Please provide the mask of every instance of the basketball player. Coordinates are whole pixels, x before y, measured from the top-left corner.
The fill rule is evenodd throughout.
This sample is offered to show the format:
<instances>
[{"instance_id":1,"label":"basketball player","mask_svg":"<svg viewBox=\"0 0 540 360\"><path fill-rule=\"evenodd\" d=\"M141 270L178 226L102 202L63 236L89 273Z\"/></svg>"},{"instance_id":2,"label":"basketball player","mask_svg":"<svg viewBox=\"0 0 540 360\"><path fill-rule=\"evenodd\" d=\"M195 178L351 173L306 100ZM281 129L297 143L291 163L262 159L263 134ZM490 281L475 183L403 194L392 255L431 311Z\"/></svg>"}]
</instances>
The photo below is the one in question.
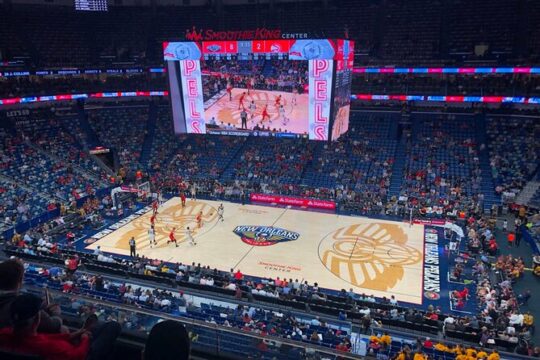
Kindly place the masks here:
<instances>
[{"instance_id":1,"label":"basketball player","mask_svg":"<svg viewBox=\"0 0 540 360\"><path fill-rule=\"evenodd\" d=\"M150 219L151 225L151 227L154 227L156 219L157 213L156 211L151 217Z\"/></svg>"},{"instance_id":2,"label":"basketball player","mask_svg":"<svg viewBox=\"0 0 540 360\"><path fill-rule=\"evenodd\" d=\"M293 87L292 95L292 99L291 102L293 106L296 106L297 104L297 97L298 91L296 87Z\"/></svg>"},{"instance_id":3,"label":"basketball player","mask_svg":"<svg viewBox=\"0 0 540 360\"><path fill-rule=\"evenodd\" d=\"M188 240L191 245L196 245L196 243L191 231L189 227L187 227L186 232L186 236Z\"/></svg>"},{"instance_id":4,"label":"basketball player","mask_svg":"<svg viewBox=\"0 0 540 360\"><path fill-rule=\"evenodd\" d=\"M157 199L153 201L152 206L153 214L156 214L158 209L159 203L158 205L158 201Z\"/></svg>"},{"instance_id":5,"label":"basketball player","mask_svg":"<svg viewBox=\"0 0 540 360\"><path fill-rule=\"evenodd\" d=\"M186 203L186 198L185 193L183 190L180 195L181 201L182 208L183 207L185 207Z\"/></svg>"},{"instance_id":6,"label":"basketball player","mask_svg":"<svg viewBox=\"0 0 540 360\"><path fill-rule=\"evenodd\" d=\"M281 105L279 109L279 113L281 117L283 125L287 125L288 121L288 119L285 114L285 109L283 105Z\"/></svg>"},{"instance_id":7,"label":"basketball player","mask_svg":"<svg viewBox=\"0 0 540 360\"><path fill-rule=\"evenodd\" d=\"M264 105L266 106L263 108L262 114L262 118L261 122L262 124L267 117L268 119L271 124L271 119L269 114L267 110L268 105Z\"/></svg>"},{"instance_id":8,"label":"basketball player","mask_svg":"<svg viewBox=\"0 0 540 360\"><path fill-rule=\"evenodd\" d=\"M169 235L169 241L168 239L167 244L174 242L175 246L178 247L177 240L176 240L174 232L175 232L176 228L175 229L174 226Z\"/></svg>"},{"instance_id":9,"label":"basketball player","mask_svg":"<svg viewBox=\"0 0 540 360\"><path fill-rule=\"evenodd\" d=\"M157 245L157 243L155 239L155 230L153 224L148 231L149 240L151 249L153 245Z\"/></svg>"},{"instance_id":10,"label":"basketball player","mask_svg":"<svg viewBox=\"0 0 540 360\"><path fill-rule=\"evenodd\" d=\"M275 105L276 109L280 109L279 108L281 104L281 95L278 95L275 100Z\"/></svg>"},{"instance_id":11,"label":"basketball player","mask_svg":"<svg viewBox=\"0 0 540 360\"><path fill-rule=\"evenodd\" d=\"M191 188L191 199L192 201L196 201L197 200L196 197L196 184L194 183Z\"/></svg>"},{"instance_id":12,"label":"basketball player","mask_svg":"<svg viewBox=\"0 0 540 360\"><path fill-rule=\"evenodd\" d=\"M218 220L220 219L223 223L224 219L223 216L224 212L224 208L222 202L219 206L217 211L218 215Z\"/></svg>"},{"instance_id":13,"label":"basketball player","mask_svg":"<svg viewBox=\"0 0 540 360\"><path fill-rule=\"evenodd\" d=\"M232 84L229 82L227 82L227 86L226 90L229 96L229 101L232 101Z\"/></svg>"},{"instance_id":14,"label":"basketball player","mask_svg":"<svg viewBox=\"0 0 540 360\"><path fill-rule=\"evenodd\" d=\"M196 220L198 228L201 228L202 226L202 211L200 211L196 217Z\"/></svg>"},{"instance_id":15,"label":"basketball player","mask_svg":"<svg viewBox=\"0 0 540 360\"><path fill-rule=\"evenodd\" d=\"M253 88L254 90L255 80L252 76L252 78L249 78L246 82L246 86L248 91L247 92L248 95L250 95L250 92Z\"/></svg>"},{"instance_id":16,"label":"basketball player","mask_svg":"<svg viewBox=\"0 0 540 360\"><path fill-rule=\"evenodd\" d=\"M239 110L243 109L245 110L244 104L244 100L246 96L246 92L243 92L239 99L238 111Z\"/></svg>"},{"instance_id":17,"label":"basketball player","mask_svg":"<svg viewBox=\"0 0 540 360\"><path fill-rule=\"evenodd\" d=\"M249 105L249 110L251 114L251 119L253 119L255 115L256 107L256 105L254 101L252 100L250 104Z\"/></svg>"}]
</instances>

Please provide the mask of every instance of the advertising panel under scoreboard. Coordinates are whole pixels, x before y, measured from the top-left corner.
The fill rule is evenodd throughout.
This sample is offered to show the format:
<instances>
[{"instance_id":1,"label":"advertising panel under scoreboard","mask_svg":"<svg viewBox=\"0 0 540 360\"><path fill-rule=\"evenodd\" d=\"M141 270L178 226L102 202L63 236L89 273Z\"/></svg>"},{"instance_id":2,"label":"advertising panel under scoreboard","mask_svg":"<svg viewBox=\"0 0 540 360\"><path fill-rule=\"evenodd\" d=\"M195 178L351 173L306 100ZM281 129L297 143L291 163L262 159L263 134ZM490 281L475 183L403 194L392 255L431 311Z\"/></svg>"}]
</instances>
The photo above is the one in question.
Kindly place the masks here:
<instances>
[{"instance_id":1,"label":"advertising panel under scoreboard","mask_svg":"<svg viewBox=\"0 0 540 360\"><path fill-rule=\"evenodd\" d=\"M336 111L335 107L347 107L342 98L350 89L350 81L343 81L342 76L338 88L335 82L336 71L341 74L345 70L352 69L353 43L347 40L312 39L278 39L270 40L179 42L167 42L163 43L164 59L167 63L175 131L179 133L222 134L249 136L301 137L323 141L336 138L347 130L348 120L342 117L349 111ZM338 131L331 131L336 115L340 116ZM334 93L340 93L340 101L334 99Z\"/></svg>"}]
</instances>

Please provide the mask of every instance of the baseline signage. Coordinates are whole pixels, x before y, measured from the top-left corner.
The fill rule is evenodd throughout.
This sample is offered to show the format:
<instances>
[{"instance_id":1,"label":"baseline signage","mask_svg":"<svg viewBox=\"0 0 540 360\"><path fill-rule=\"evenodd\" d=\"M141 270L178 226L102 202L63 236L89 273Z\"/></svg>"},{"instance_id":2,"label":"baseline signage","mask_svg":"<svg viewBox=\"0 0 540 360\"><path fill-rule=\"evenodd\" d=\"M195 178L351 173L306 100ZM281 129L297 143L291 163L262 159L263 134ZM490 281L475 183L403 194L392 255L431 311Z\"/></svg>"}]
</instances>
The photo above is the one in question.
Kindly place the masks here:
<instances>
[{"instance_id":1,"label":"baseline signage","mask_svg":"<svg viewBox=\"0 0 540 360\"><path fill-rule=\"evenodd\" d=\"M330 210L336 211L336 203L332 201L306 198L294 197L277 195L256 193L252 193L250 196L250 200L253 202L257 202L273 204L286 205L307 208Z\"/></svg>"},{"instance_id":2,"label":"baseline signage","mask_svg":"<svg viewBox=\"0 0 540 360\"><path fill-rule=\"evenodd\" d=\"M424 273L423 277L424 282L423 287L425 297L430 300L439 300L441 291L441 276L439 264L440 264L439 253L439 243L438 245L439 236L437 230L428 228L424 232Z\"/></svg>"}]
</instances>

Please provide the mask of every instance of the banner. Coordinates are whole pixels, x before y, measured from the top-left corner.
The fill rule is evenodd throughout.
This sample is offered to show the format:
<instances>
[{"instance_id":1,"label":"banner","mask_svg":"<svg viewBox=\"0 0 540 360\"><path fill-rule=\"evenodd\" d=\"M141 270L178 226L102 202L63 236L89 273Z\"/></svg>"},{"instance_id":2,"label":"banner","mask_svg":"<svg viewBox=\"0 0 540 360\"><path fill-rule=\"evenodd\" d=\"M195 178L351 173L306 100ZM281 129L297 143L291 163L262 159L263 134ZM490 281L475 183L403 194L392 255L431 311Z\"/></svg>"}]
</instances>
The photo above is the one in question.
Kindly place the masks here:
<instances>
[{"instance_id":1,"label":"banner","mask_svg":"<svg viewBox=\"0 0 540 360\"><path fill-rule=\"evenodd\" d=\"M333 65L331 60L311 60L309 63L309 125L309 131L308 135L310 140L327 140L329 127L331 98Z\"/></svg>"},{"instance_id":2,"label":"banner","mask_svg":"<svg viewBox=\"0 0 540 360\"><path fill-rule=\"evenodd\" d=\"M268 194L252 193L250 196L250 200L253 202L272 203L282 205L287 205L299 207L318 209L331 210L336 211L336 206L335 202L326 200L322 200L306 198L294 197L278 195Z\"/></svg>"},{"instance_id":3,"label":"banner","mask_svg":"<svg viewBox=\"0 0 540 360\"><path fill-rule=\"evenodd\" d=\"M180 63L180 69L182 73L181 79L183 94L185 119L188 133L198 133L196 134L206 133L204 114L204 107L200 61L198 60L182 60Z\"/></svg>"}]
</instances>

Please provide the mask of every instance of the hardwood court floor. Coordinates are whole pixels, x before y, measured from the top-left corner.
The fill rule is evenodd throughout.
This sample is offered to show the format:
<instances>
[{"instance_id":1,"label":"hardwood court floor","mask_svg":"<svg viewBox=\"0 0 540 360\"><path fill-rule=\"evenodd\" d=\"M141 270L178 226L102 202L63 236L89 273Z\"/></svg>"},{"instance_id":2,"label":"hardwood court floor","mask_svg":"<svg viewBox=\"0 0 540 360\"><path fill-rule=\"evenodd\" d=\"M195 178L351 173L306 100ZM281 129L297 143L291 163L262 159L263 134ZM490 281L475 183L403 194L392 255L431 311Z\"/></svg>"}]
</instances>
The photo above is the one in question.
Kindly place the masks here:
<instances>
[{"instance_id":1,"label":"hardwood court floor","mask_svg":"<svg viewBox=\"0 0 540 360\"><path fill-rule=\"evenodd\" d=\"M224 221L218 221L217 209L220 203L215 201L187 201L186 207L182 208L179 198L171 198L160 207L156 225L157 246L150 247L147 234L150 224L151 211L146 212L88 246L92 250L100 244L102 251L129 256L128 238L135 237L139 254L172 262L199 263L227 271L233 268L253 276L305 280L311 283L318 282L319 286L337 290L353 288L357 293L372 294L379 297L394 295L397 300L418 304L422 302L423 267L424 251L423 226L380 220L266 206L246 205L224 202ZM186 227L193 229L197 245L190 245L186 239ZM167 244L168 234L174 226L179 245ZM203 212L203 225L200 229L196 228L195 217L199 210Z\"/></svg>"},{"instance_id":2,"label":"hardwood court floor","mask_svg":"<svg viewBox=\"0 0 540 360\"><path fill-rule=\"evenodd\" d=\"M291 92L255 90L251 90L249 95L247 95L247 89L235 88L232 91L232 100L230 100L227 93L214 103L208 107L205 104L205 118L208 123L213 116L219 126L221 122L225 125L229 124L239 128L241 127L241 121L240 114L241 112L239 100L242 94L246 91L246 96L244 102L244 106L248 115L248 128L251 129L256 125L280 129L299 134L307 133L309 128L308 98L308 94L299 94L293 95ZM281 94L282 99L280 103L284 105L285 115L289 120L284 126L283 119L275 105L275 98ZM270 119L266 119L262 123L262 112L266 104ZM253 100L256 108L252 115L249 105ZM293 101L293 97L296 97L296 105Z\"/></svg>"}]
</instances>

